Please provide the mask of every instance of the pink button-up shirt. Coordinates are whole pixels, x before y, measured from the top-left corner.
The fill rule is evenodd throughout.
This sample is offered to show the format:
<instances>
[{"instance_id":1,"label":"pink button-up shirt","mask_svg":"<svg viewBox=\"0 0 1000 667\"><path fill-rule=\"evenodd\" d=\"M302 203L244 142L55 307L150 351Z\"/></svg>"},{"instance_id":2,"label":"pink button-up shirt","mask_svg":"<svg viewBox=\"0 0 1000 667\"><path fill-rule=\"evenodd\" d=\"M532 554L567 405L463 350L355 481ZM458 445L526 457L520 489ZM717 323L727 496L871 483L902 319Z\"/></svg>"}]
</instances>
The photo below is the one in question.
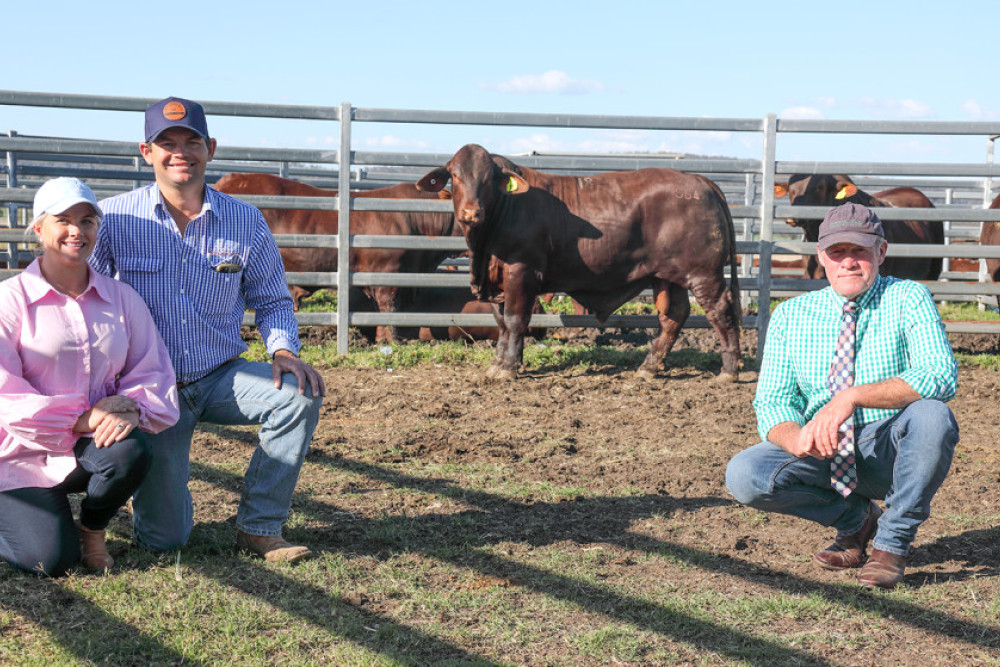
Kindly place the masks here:
<instances>
[{"instance_id":1,"label":"pink button-up shirt","mask_svg":"<svg viewBox=\"0 0 1000 667\"><path fill-rule=\"evenodd\" d=\"M143 300L128 286L91 270L88 289L75 300L58 292L42 277L37 259L19 275L0 283L0 491L26 487L52 487L65 479L78 465L72 449L79 438L90 434L72 431L80 415L106 396L123 395L134 399L140 408L139 429L156 434L174 424L179 417L175 374L166 350Z\"/></svg>"}]
</instances>

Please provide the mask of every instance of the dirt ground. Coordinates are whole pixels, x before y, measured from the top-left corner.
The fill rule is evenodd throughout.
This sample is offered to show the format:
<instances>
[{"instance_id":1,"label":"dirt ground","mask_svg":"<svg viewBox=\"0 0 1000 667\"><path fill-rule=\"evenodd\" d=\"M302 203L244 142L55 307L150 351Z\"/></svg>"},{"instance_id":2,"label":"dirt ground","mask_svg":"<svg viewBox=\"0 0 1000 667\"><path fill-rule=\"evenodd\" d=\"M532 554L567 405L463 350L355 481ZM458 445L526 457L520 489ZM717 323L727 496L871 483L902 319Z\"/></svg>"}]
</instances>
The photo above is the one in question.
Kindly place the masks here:
<instances>
[{"instance_id":1,"label":"dirt ground","mask_svg":"<svg viewBox=\"0 0 1000 667\"><path fill-rule=\"evenodd\" d=\"M611 542L624 548L639 539L632 532L633 522L643 523L657 540L722 558L717 568L689 568L684 575L694 587L734 586L732 574L740 587L766 596L775 586L789 590L851 583L856 572L834 573L815 568L810 556L832 540L830 530L787 517L755 515L733 502L724 486L724 470L732 455L758 441L751 403L757 375L745 369L736 384L720 384L713 379L719 368L704 371L681 364L664 371L655 382L636 379L633 368L615 367L527 372L512 384L485 382L482 367L467 365L425 365L412 369L327 369L324 373L329 392L310 456L360 460L374 465L493 464L508 477L556 487L583 487L598 498L620 498L622 488L655 506L659 497L671 508L670 519L651 528L645 523L657 509L643 509L642 503L573 503L548 525L536 514L527 522L523 503L498 503L490 509L490 539L580 545ZM1000 454L997 409L1000 372L962 366L959 394L951 404L961 427L961 440L953 469L936 498L931 517L921 529L907 564L906 581L911 586L938 585L959 604L966 583L986 577L995 587L1000 567ZM925 642L929 634L919 620L922 612L908 611L913 618L876 648L878 660L868 647L841 664L914 664L913 642ZM337 502L358 517L394 510L419 512L421 508L386 508L385 499L368 500L362 488L344 488ZM954 335L955 350L999 353L996 336ZM671 358L686 348L716 350L716 341L709 331L684 332ZM931 655L977 655L983 648L946 635ZM320 547L343 548L359 536L342 524L317 537ZM620 335L611 333L585 335L583 340L623 346L644 342L643 334ZM608 562L609 577L626 576L630 562ZM744 332L743 353L751 358L756 352L753 332ZM648 563L643 577L660 576Z\"/></svg>"}]
</instances>

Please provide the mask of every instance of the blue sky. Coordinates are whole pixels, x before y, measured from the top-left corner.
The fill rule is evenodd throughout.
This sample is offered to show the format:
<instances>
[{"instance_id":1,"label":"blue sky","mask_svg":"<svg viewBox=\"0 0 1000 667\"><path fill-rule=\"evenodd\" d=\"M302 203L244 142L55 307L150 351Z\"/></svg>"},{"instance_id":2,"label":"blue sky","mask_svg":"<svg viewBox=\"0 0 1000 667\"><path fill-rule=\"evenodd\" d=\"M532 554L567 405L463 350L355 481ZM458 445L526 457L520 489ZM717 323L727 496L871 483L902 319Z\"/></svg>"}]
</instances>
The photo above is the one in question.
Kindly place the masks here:
<instances>
[{"instance_id":1,"label":"blue sky","mask_svg":"<svg viewBox=\"0 0 1000 667\"><path fill-rule=\"evenodd\" d=\"M770 3L683 1L426 3L365 0L350 2L133 2L69 3L12 2L4 11L6 65L0 89L44 92L270 103L440 110L654 116L758 118L773 112L784 118L902 120L1000 121L1000 88L995 84L997 8L993 0L946 3L916 0L861 3ZM760 136L749 134L378 124L354 124L355 149L449 153L471 141L506 155L529 151L675 151L760 158ZM798 136L778 143L778 159L983 162L986 148L985 138L898 136L884 139ZM139 140L142 126L140 114L0 107L4 127L24 134ZM312 148L336 146L338 131L335 122L210 118L210 131L225 145Z\"/></svg>"}]
</instances>

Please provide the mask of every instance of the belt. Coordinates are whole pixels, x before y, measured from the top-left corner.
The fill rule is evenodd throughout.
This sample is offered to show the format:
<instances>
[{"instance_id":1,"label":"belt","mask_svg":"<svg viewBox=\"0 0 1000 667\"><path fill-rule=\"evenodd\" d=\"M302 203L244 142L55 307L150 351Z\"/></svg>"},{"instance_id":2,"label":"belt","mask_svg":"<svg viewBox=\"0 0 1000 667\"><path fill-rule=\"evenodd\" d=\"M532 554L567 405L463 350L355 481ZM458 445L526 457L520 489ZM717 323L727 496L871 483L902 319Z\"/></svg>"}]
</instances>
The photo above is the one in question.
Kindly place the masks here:
<instances>
[{"instance_id":1,"label":"belt","mask_svg":"<svg viewBox=\"0 0 1000 667\"><path fill-rule=\"evenodd\" d=\"M176 388L179 390L185 387L201 380L215 372L215 371L232 362L240 358L241 355L237 355L217 366L201 377L190 381L180 381L176 383Z\"/></svg>"}]
</instances>

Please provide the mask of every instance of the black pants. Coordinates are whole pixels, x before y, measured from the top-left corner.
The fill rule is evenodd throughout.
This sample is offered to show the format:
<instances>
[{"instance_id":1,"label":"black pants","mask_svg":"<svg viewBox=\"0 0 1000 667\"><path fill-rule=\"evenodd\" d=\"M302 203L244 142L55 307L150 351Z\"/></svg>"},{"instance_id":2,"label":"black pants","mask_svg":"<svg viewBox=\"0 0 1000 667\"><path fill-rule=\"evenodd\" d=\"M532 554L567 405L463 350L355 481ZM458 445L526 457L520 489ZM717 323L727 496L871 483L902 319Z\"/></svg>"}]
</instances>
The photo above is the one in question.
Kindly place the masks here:
<instances>
[{"instance_id":1,"label":"black pants","mask_svg":"<svg viewBox=\"0 0 1000 667\"><path fill-rule=\"evenodd\" d=\"M0 558L18 569L50 576L61 576L81 559L79 537L74 524L68 493L87 492L81 503L80 524L93 530L103 530L139 485L146 473L150 460L149 448L141 431L133 430L129 437L108 447L98 448L92 438L79 438L74 450L79 465L63 482L52 488L28 487L0 492Z\"/></svg>"}]
</instances>

